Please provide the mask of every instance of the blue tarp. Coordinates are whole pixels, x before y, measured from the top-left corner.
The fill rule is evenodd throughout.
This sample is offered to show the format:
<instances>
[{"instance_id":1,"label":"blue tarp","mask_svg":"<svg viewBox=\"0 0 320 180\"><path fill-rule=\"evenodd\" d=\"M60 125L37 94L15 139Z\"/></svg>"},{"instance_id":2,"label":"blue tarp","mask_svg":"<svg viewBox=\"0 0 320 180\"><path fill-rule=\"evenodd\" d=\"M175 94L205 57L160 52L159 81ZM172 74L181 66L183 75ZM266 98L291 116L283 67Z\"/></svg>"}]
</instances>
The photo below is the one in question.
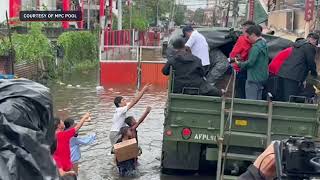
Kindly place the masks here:
<instances>
[{"instance_id":1,"label":"blue tarp","mask_svg":"<svg viewBox=\"0 0 320 180\"><path fill-rule=\"evenodd\" d=\"M0 79L13 79L16 77L12 74L0 74Z\"/></svg>"}]
</instances>

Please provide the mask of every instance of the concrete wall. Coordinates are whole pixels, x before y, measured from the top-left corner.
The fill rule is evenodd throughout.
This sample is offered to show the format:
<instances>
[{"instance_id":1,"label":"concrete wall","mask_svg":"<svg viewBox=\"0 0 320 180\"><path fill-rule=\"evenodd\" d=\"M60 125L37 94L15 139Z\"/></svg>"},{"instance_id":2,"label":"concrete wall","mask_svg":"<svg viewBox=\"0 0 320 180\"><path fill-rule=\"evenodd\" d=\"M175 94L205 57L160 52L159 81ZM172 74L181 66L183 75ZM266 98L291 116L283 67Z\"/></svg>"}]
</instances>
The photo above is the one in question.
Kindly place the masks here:
<instances>
[{"instance_id":1,"label":"concrete wall","mask_svg":"<svg viewBox=\"0 0 320 180\"><path fill-rule=\"evenodd\" d=\"M0 23L5 21L6 19L6 10L8 13L8 17L9 15L9 0L0 0Z\"/></svg>"},{"instance_id":2,"label":"concrete wall","mask_svg":"<svg viewBox=\"0 0 320 180\"><path fill-rule=\"evenodd\" d=\"M294 11L292 10L282 10L278 11L273 11L269 14L268 21L268 27L280 30L290 31L292 30L290 24L292 24L292 22L289 22L293 19L289 17L293 14L290 14Z\"/></svg>"},{"instance_id":3,"label":"concrete wall","mask_svg":"<svg viewBox=\"0 0 320 180\"><path fill-rule=\"evenodd\" d=\"M294 24L294 31L298 33L303 33L305 30L305 22L304 18L305 14L304 10L300 9L301 10L297 10L295 11Z\"/></svg>"},{"instance_id":4,"label":"concrete wall","mask_svg":"<svg viewBox=\"0 0 320 180\"><path fill-rule=\"evenodd\" d=\"M285 10L273 11L269 14L268 23L268 27L271 28L278 30L291 31L289 32L299 33L303 33L305 28L305 23L304 16L305 14L304 9L291 9L289 10ZM292 20L288 12L292 12L293 11L294 12L293 19L293 32L288 26ZM311 24L313 23L315 22L311 22Z\"/></svg>"}]
</instances>

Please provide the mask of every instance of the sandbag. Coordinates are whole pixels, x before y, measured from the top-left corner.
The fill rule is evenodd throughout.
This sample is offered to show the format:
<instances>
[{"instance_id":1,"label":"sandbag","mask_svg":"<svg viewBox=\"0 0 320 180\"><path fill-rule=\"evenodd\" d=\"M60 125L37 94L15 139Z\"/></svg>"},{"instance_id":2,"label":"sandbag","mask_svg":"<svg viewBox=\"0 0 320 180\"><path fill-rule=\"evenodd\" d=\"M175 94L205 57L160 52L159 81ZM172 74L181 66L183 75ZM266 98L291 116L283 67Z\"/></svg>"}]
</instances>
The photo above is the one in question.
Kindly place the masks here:
<instances>
[{"instance_id":1,"label":"sandbag","mask_svg":"<svg viewBox=\"0 0 320 180\"><path fill-rule=\"evenodd\" d=\"M16 80L0 80L0 179L7 180L50 180L59 179L57 169L51 156L49 147L54 141L54 125L51 95L50 97L49 89L44 86L26 79L20 79Z\"/></svg>"},{"instance_id":2,"label":"sandbag","mask_svg":"<svg viewBox=\"0 0 320 180\"><path fill-rule=\"evenodd\" d=\"M223 75L225 74L228 69L229 65L229 63L226 56L218 49L214 49L210 51L210 68L209 72L206 77L208 82L212 85L215 85L218 81L222 79Z\"/></svg>"}]
</instances>

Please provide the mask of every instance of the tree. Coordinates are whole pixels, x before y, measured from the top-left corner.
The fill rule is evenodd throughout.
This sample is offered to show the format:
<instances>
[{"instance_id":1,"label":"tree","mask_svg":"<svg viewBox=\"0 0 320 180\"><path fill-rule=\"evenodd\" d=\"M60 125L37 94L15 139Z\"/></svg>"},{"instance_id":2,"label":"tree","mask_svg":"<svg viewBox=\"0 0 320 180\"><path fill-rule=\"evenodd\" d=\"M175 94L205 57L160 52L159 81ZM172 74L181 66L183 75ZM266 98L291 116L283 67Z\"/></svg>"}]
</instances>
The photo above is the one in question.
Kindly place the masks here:
<instances>
[{"instance_id":1,"label":"tree","mask_svg":"<svg viewBox=\"0 0 320 180\"><path fill-rule=\"evenodd\" d=\"M132 10L131 16L132 14L131 21L131 28L143 31L144 30L146 30L148 26L148 22L146 18L141 14L139 10L137 11L136 9L137 5L133 5ZM123 28L126 29L130 29L130 13L128 5L123 8Z\"/></svg>"},{"instance_id":2,"label":"tree","mask_svg":"<svg viewBox=\"0 0 320 180\"><path fill-rule=\"evenodd\" d=\"M146 13L145 14L148 19L149 23L154 24L155 24L157 16L157 9L159 9L159 18L163 16L165 16L165 14L170 12L170 4L175 2L171 0L142 0L145 4L145 9Z\"/></svg>"},{"instance_id":3,"label":"tree","mask_svg":"<svg viewBox=\"0 0 320 180\"><path fill-rule=\"evenodd\" d=\"M175 13L174 20L176 24L177 25L181 25L185 23L185 12L187 11L187 7L184 5L178 5Z\"/></svg>"},{"instance_id":4,"label":"tree","mask_svg":"<svg viewBox=\"0 0 320 180\"><path fill-rule=\"evenodd\" d=\"M195 12L194 19L195 23L200 24L200 25L203 24L204 20L204 9L198 8Z\"/></svg>"},{"instance_id":5,"label":"tree","mask_svg":"<svg viewBox=\"0 0 320 180\"><path fill-rule=\"evenodd\" d=\"M147 28L149 24L154 25L156 25L157 15L159 15L159 19L166 19L166 14L170 12L170 3L174 3L170 0L133 0L133 2L131 5L131 21L132 25L131 28L142 30L148 29ZM130 27L130 6L123 4L123 28L125 29L129 29Z\"/></svg>"}]
</instances>

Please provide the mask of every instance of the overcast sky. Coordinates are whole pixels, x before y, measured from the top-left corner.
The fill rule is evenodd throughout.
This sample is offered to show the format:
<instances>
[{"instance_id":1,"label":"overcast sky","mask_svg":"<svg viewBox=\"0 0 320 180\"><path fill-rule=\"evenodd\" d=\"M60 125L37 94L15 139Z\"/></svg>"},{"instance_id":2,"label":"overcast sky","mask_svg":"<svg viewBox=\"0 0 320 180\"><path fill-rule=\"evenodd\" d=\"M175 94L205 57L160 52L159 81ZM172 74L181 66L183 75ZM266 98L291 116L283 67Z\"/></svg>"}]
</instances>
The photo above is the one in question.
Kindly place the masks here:
<instances>
[{"instance_id":1,"label":"overcast sky","mask_svg":"<svg viewBox=\"0 0 320 180\"><path fill-rule=\"evenodd\" d=\"M217 0L176 0L177 5L178 3L182 4L187 5L187 7L188 9L195 10L199 8L206 8L208 3L209 8L210 6L213 7L215 5ZM239 0L239 3L243 3L246 4L246 0Z\"/></svg>"}]
</instances>

